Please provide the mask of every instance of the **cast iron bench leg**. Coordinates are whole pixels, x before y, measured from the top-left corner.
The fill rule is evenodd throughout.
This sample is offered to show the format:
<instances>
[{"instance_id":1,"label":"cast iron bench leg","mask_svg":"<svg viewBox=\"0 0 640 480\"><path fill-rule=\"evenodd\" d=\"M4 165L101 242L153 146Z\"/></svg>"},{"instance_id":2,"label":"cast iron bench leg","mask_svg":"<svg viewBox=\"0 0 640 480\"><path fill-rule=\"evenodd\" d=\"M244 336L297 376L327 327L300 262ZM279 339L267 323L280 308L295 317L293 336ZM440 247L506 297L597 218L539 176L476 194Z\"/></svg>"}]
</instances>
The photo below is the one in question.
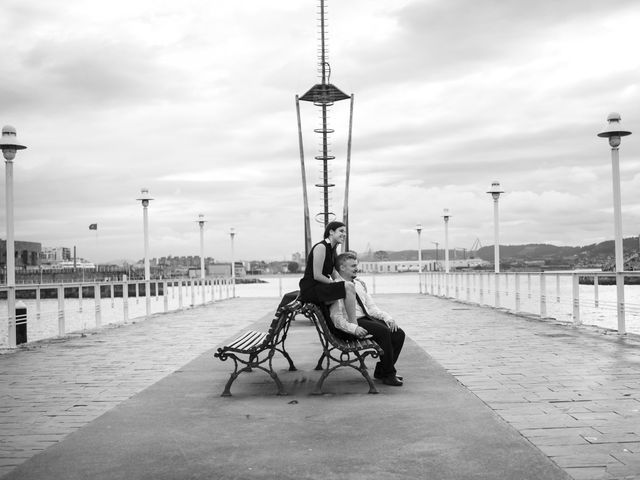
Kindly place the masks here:
<instances>
[{"instance_id":1,"label":"cast iron bench leg","mask_svg":"<svg viewBox=\"0 0 640 480\"><path fill-rule=\"evenodd\" d=\"M370 389L368 393L371 394L375 394L379 393L376 388L368 372L368 370L364 362L364 358L362 358L359 354L358 357L360 361L360 368L358 369L367 381L369 385Z\"/></svg>"},{"instance_id":2,"label":"cast iron bench leg","mask_svg":"<svg viewBox=\"0 0 640 480\"><path fill-rule=\"evenodd\" d=\"M323 352L319 359L315 368L315 370L323 370L323 368L322 363L325 357L326 356L324 352Z\"/></svg>"},{"instance_id":3,"label":"cast iron bench leg","mask_svg":"<svg viewBox=\"0 0 640 480\"><path fill-rule=\"evenodd\" d=\"M322 387L323 383L330 373L334 370L340 366L339 364L330 369L324 370L321 376L318 381L317 381L314 389L311 394L314 395L322 395Z\"/></svg>"},{"instance_id":4,"label":"cast iron bench leg","mask_svg":"<svg viewBox=\"0 0 640 480\"><path fill-rule=\"evenodd\" d=\"M289 371L297 371L297 369L288 353L284 349L276 348L276 350L282 354L287 360L289 363Z\"/></svg>"},{"instance_id":5,"label":"cast iron bench leg","mask_svg":"<svg viewBox=\"0 0 640 480\"><path fill-rule=\"evenodd\" d=\"M285 396L289 394L284 390L284 387L279 378L275 372L270 372L271 377L275 382L277 386L278 390L277 395L281 396Z\"/></svg>"},{"instance_id":6,"label":"cast iron bench leg","mask_svg":"<svg viewBox=\"0 0 640 480\"><path fill-rule=\"evenodd\" d=\"M225 386L223 393L220 395L223 397L228 397L232 396L230 390L230 388L235 379L239 376L240 372L241 371L236 371L231 374L231 375L228 381Z\"/></svg>"}]
</instances>

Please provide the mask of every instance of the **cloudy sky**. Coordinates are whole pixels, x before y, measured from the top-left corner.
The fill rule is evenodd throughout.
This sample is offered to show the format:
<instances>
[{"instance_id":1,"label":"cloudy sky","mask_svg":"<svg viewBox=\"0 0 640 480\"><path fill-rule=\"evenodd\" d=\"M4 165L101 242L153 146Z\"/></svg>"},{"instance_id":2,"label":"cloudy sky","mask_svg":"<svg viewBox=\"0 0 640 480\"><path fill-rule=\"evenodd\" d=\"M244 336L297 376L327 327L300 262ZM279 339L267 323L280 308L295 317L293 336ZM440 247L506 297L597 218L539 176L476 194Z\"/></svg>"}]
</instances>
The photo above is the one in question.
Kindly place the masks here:
<instances>
[{"instance_id":1,"label":"cloudy sky","mask_svg":"<svg viewBox=\"0 0 640 480\"><path fill-rule=\"evenodd\" d=\"M236 227L235 258L280 260L303 251L302 194L294 95L301 95L317 81L317 0L228 1L90 0L4 0L0 25L3 35L0 74L0 123L15 126L28 149L17 154L14 170L16 239L77 248L78 255L98 262L143 256L142 209L136 199L144 186L155 199L150 206L150 257L199 254L198 213L206 215L205 254L222 261L230 259L229 227ZM583 245L613 238L611 164L608 143L595 135L605 127L608 112L620 111L624 126L636 134L625 138L620 149L624 236L640 234L640 4L635 0L537 0L348 0L327 0L330 82L355 96L350 201L351 247L357 251L417 248L416 222L423 224L423 249L444 242L443 208L451 209L450 246L469 249L477 238L483 246L493 244L493 204L486 192L493 180L499 180L506 193L500 198L501 244L540 243ZM332 150L337 157L331 166L331 210L341 215L344 190L348 102L337 103L331 110ZM322 209L317 156L319 113L311 104L301 105L312 217ZM0 236L6 236L3 193ZM314 223L313 241L320 240L322 227ZM98 222L98 236L87 227Z\"/></svg>"}]
</instances>

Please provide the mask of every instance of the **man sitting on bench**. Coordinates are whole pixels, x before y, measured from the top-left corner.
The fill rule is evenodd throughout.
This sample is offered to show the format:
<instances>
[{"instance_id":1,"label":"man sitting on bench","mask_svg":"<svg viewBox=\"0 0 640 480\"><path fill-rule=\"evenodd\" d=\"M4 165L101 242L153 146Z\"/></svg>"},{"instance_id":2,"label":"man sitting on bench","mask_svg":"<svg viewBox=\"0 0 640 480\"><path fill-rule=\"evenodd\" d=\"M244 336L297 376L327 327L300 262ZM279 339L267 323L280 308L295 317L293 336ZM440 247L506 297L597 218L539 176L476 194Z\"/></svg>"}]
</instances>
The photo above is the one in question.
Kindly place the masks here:
<instances>
[{"instance_id":1,"label":"man sitting on bench","mask_svg":"<svg viewBox=\"0 0 640 480\"><path fill-rule=\"evenodd\" d=\"M374 378L381 379L384 384L395 386L403 386L402 378L396 375L395 365L404 343L405 333L396 323L390 315L378 308L360 280L356 279L357 271L357 256L350 251L337 256L335 263L336 272L346 281L354 282L357 302L356 311L357 324L349 322L345 307L344 300L338 300L330 305L330 316L336 328L359 338L363 338L369 335L384 350L382 357L375 367Z\"/></svg>"}]
</instances>

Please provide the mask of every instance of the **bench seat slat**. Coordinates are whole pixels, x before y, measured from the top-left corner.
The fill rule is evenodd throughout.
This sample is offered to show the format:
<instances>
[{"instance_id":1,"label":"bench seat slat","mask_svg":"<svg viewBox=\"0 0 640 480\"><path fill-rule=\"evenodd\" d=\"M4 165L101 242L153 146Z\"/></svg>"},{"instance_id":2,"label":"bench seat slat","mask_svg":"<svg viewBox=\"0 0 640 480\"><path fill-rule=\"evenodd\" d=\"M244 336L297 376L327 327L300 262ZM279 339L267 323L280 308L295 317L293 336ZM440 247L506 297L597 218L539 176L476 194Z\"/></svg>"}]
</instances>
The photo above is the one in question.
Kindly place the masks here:
<instances>
[{"instance_id":1,"label":"bench seat slat","mask_svg":"<svg viewBox=\"0 0 640 480\"><path fill-rule=\"evenodd\" d=\"M255 331L248 331L240 337L230 343L225 349L241 351L250 349L255 347L259 345L264 341L267 336L267 333Z\"/></svg>"}]
</instances>

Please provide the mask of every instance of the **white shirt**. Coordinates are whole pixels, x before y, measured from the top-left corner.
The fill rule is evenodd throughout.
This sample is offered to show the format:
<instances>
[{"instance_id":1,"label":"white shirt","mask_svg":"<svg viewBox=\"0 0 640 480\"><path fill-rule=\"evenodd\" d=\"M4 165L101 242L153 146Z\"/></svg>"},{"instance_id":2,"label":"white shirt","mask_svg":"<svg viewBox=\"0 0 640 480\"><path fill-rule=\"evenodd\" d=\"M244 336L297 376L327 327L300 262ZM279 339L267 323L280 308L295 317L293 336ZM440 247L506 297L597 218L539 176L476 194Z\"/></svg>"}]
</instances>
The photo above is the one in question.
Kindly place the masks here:
<instances>
[{"instance_id":1,"label":"white shirt","mask_svg":"<svg viewBox=\"0 0 640 480\"><path fill-rule=\"evenodd\" d=\"M389 314L383 311L376 305L371 296L367 292L363 282L356 278L353 282L355 286L356 293L364 305L367 313L370 318L383 320L388 325L392 318ZM358 324L349 322L344 302L344 299L339 299L330 305L330 315L335 327L341 330L354 335ZM356 318L360 318L366 316L358 302L356 302Z\"/></svg>"}]
</instances>

